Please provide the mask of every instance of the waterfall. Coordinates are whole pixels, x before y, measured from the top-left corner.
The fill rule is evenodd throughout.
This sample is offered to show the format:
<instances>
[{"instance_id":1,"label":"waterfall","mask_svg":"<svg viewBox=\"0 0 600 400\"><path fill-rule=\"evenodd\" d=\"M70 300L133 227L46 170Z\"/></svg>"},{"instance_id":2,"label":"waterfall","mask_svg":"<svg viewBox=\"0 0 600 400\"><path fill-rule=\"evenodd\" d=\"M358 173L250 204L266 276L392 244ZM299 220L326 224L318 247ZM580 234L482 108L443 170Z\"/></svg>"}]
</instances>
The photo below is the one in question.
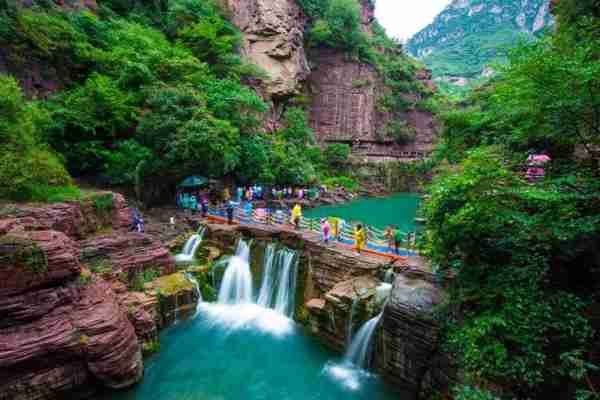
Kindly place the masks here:
<instances>
[{"instance_id":1,"label":"waterfall","mask_svg":"<svg viewBox=\"0 0 600 400\"><path fill-rule=\"evenodd\" d=\"M394 273L392 268L391 268L387 270L386 271L384 277L384 282L387 283L392 284L394 279Z\"/></svg>"},{"instance_id":2,"label":"waterfall","mask_svg":"<svg viewBox=\"0 0 600 400\"><path fill-rule=\"evenodd\" d=\"M275 310L279 313L287 316L288 317L292 317L294 312L294 302L296 282L297 261L296 252L289 249L283 249L278 251L281 272L281 276L279 280L279 285L276 297L275 306Z\"/></svg>"},{"instance_id":3,"label":"waterfall","mask_svg":"<svg viewBox=\"0 0 600 400\"><path fill-rule=\"evenodd\" d=\"M346 352L344 360L364 369L368 368L368 359L370 352L370 346L373 334L375 331L383 313L380 314L366 322L357 333Z\"/></svg>"},{"instance_id":4,"label":"waterfall","mask_svg":"<svg viewBox=\"0 0 600 400\"><path fill-rule=\"evenodd\" d=\"M266 249L265 253L264 260L263 276L259 296L257 302L260 306L267 308L271 306L273 292L274 280L274 276L273 265L276 253L274 244L269 244Z\"/></svg>"},{"instance_id":5,"label":"waterfall","mask_svg":"<svg viewBox=\"0 0 600 400\"><path fill-rule=\"evenodd\" d=\"M353 331L353 320L359 300L359 298L355 297L352 302L349 315L346 332L346 347L349 347L351 343Z\"/></svg>"},{"instance_id":6,"label":"waterfall","mask_svg":"<svg viewBox=\"0 0 600 400\"><path fill-rule=\"evenodd\" d=\"M275 251L275 244L268 244L265 254L263 268L263 276L260 290L257 302L258 305L265 308L271 308L281 314L291 318L294 312L294 306L297 269L297 254L295 251L285 248Z\"/></svg>"},{"instance_id":7,"label":"waterfall","mask_svg":"<svg viewBox=\"0 0 600 400\"><path fill-rule=\"evenodd\" d=\"M193 261L195 253L202 242L205 231L205 227L199 227L198 232L190 237L185 244L181 253L176 256L176 262L189 262Z\"/></svg>"},{"instance_id":8,"label":"waterfall","mask_svg":"<svg viewBox=\"0 0 600 400\"><path fill-rule=\"evenodd\" d=\"M218 302L222 304L243 304L252 302L252 277L249 262L249 246L243 239L239 239L236 253L229 261L223 277L218 296Z\"/></svg>"},{"instance_id":9,"label":"waterfall","mask_svg":"<svg viewBox=\"0 0 600 400\"><path fill-rule=\"evenodd\" d=\"M197 300L197 304L195 314L194 316L198 315L200 308L200 306L203 301L199 283L197 279L191 273L187 272L185 272L185 276L192 284L194 288L194 293L196 294Z\"/></svg>"}]
</instances>

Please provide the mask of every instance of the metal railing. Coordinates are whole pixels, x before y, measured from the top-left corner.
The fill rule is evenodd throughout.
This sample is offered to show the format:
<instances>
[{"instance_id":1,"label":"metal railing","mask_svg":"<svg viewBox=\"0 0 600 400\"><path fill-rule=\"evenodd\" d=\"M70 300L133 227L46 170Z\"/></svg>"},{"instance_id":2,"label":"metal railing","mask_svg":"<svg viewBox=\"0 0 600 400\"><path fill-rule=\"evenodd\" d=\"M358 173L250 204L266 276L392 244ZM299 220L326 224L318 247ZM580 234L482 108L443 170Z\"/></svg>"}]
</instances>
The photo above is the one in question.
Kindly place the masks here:
<instances>
[{"instance_id":1,"label":"metal railing","mask_svg":"<svg viewBox=\"0 0 600 400\"><path fill-rule=\"evenodd\" d=\"M291 211L280 209L275 210L266 208L255 209L250 207L238 207L234 209L233 218L242 224L277 225L289 228L293 228L294 226L291 220ZM366 247L370 249L385 253L395 254L394 249L390 247L391 240L386 237L384 230L375 227L362 224L366 234ZM330 225L330 233L332 242L338 242L346 244L354 244L354 226L357 224L347 222L339 218L333 218L328 218ZM320 218L314 218L302 217L299 226L300 230L322 234ZM405 246L400 249L400 255L414 255L414 242L408 240L409 236L409 232L402 232L406 239ZM214 216L227 218L226 207L209 207L208 214ZM334 219L338 220L338 229L334 229ZM411 237L416 238L416 231Z\"/></svg>"}]
</instances>

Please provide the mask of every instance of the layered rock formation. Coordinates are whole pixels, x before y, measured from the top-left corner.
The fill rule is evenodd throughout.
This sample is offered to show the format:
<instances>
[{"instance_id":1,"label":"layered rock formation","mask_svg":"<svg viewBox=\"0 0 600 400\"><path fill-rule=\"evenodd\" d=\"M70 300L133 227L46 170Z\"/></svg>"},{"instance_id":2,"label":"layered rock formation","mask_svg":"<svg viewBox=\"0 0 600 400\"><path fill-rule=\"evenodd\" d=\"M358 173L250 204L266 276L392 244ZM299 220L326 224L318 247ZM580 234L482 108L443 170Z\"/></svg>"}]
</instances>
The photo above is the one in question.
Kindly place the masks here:
<instances>
[{"instance_id":1,"label":"layered rock formation","mask_svg":"<svg viewBox=\"0 0 600 400\"><path fill-rule=\"evenodd\" d=\"M56 398L96 383L113 388L128 386L140 379L143 369L141 354L134 328L119 307L116 296L107 282L94 279L90 282L83 283L79 278L81 266L78 245L62 233L54 231L42 231L28 232L23 231L4 235L0 248L2 279L0 295L0 392L2 399L37 399Z\"/></svg>"},{"instance_id":2,"label":"layered rock formation","mask_svg":"<svg viewBox=\"0 0 600 400\"><path fill-rule=\"evenodd\" d=\"M103 277L111 278L124 272L130 275L152 268L163 273L171 272L174 262L168 251L144 234L128 233L126 228L131 224L131 213L122 196L110 193L98 193L89 200L43 206L7 205L2 209L4 218L0 220L0 399L18 400L72 398L88 393L98 386L117 388L129 386L141 378L143 371L141 343L156 340L158 327L163 326L163 317L157 295L129 292L123 284L116 281L110 282L88 271L82 263L102 257L111 263L110 274L101 273ZM99 231L113 231L109 235L93 236Z\"/></svg>"},{"instance_id":3,"label":"layered rock formation","mask_svg":"<svg viewBox=\"0 0 600 400\"><path fill-rule=\"evenodd\" d=\"M375 361L378 369L391 381L415 394L421 390L430 389L438 391L447 389L454 378L456 372L452 369L448 359L442 356L439 349L440 327L434 316L435 308L442 300L441 291L433 284L424 280L411 278L403 274L397 274L393 284L392 290L384 311L380 327L381 335L377 341Z\"/></svg>"},{"instance_id":4,"label":"layered rock formation","mask_svg":"<svg viewBox=\"0 0 600 400\"><path fill-rule=\"evenodd\" d=\"M261 68L268 76L260 86L261 91L266 99L278 99L292 96L300 93L302 84L309 71L303 45L304 36L305 16L294 0L252 0L248 1L232 0L227 0L228 8L231 12L234 24L243 32L243 42L242 53L247 60Z\"/></svg>"}]
</instances>

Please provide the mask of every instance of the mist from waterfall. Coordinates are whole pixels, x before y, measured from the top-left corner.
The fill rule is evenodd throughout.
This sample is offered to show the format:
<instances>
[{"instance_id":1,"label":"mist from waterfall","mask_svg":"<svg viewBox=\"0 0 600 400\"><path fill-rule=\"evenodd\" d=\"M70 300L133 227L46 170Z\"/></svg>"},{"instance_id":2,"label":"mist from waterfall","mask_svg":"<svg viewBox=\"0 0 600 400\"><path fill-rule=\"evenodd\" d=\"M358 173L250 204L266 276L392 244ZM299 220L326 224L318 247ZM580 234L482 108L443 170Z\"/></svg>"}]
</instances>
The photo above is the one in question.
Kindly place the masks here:
<instances>
[{"instance_id":1,"label":"mist from waterfall","mask_svg":"<svg viewBox=\"0 0 600 400\"><path fill-rule=\"evenodd\" d=\"M190 262L194 260L195 253L201 244L203 240L204 234L206 229L205 227L201 227L196 234L192 235L186 242L180 254L175 256L176 262L183 263Z\"/></svg>"}]
</instances>

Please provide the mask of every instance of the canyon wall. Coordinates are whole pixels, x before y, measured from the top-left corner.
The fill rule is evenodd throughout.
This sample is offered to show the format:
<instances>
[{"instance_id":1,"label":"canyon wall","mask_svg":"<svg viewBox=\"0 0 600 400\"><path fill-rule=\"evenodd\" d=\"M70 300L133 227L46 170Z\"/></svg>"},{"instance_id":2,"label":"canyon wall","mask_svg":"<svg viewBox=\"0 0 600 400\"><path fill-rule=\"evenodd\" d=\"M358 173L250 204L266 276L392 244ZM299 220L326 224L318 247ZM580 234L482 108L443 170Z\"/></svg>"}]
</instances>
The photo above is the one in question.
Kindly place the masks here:
<instances>
[{"instance_id":1,"label":"canyon wall","mask_svg":"<svg viewBox=\"0 0 600 400\"><path fill-rule=\"evenodd\" d=\"M314 48L309 51L304 48L304 37L307 20L294 0L253 0L243 3L238 0L228 0L227 4L233 21L243 33L242 53L246 60L257 65L267 72L268 77L253 85L272 106L266 122L267 129L276 129L289 99L299 96L305 99L311 125L320 144L343 143L351 145L353 154L365 161L386 161L390 159L413 159L425 157L432 151L436 125L431 112L414 107L396 116L380 110L379 103L388 91L380 75L374 66L350 58L341 51L324 48ZM391 119L403 121L416 132L415 140L406 144L400 144L382 134ZM368 34L372 34L374 18L374 4L369 0L360 0L362 30ZM417 73L414 79L435 90L429 71L422 70ZM412 94L406 93L407 100L415 100Z\"/></svg>"},{"instance_id":2,"label":"canyon wall","mask_svg":"<svg viewBox=\"0 0 600 400\"><path fill-rule=\"evenodd\" d=\"M32 205L3 205L0 209L0 394L1 400L39 400L87 396L99 388L121 388L129 386L141 379L143 373L142 344L157 340L157 331L169 314L169 296L159 303L157 293L132 292L121 280L129 283L136 274L153 268L162 275L172 273L174 262L168 251L153 237L128 231L132 221L132 212L121 195L104 192L97 194L86 200L42 206ZM188 291L175 294L181 296L179 304L192 303L192 285L188 282Z\"/></svg>"}]
</instances>

